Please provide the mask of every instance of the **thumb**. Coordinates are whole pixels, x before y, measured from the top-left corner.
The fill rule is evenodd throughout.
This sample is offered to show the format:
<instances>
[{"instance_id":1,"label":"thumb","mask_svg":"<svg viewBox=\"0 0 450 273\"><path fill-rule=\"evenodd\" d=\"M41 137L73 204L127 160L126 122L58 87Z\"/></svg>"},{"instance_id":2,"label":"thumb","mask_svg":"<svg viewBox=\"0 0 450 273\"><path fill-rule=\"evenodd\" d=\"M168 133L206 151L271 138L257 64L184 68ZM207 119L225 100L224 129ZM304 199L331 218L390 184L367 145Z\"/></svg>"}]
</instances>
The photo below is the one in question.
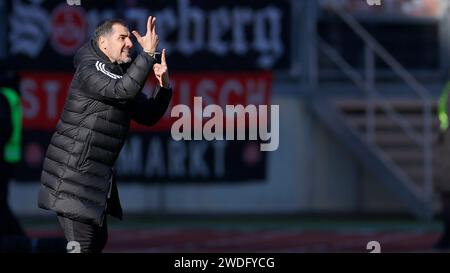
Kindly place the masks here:
<instances>
[{"instance_id":1,"label":"thumb","mask_svg":"<svg viewBox=\"0 0 450 273\"><path fill-rule=\"evenodd\" d=\"M133 32L132 30L132 33L136 38L138 42L140 42L142 38L142 37L138 32L134 30Z\"/></svg>"}]
</instances>

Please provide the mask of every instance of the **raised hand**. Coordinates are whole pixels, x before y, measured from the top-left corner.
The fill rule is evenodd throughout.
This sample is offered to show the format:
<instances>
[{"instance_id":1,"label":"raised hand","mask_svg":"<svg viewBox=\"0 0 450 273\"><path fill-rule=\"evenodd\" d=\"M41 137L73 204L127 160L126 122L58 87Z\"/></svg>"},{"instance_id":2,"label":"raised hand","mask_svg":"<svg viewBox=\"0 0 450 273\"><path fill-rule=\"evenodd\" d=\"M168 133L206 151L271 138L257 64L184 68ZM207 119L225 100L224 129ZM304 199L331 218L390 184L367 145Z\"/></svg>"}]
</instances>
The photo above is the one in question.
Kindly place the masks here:
<instances>
[{"instance_id":1,"label":"raised hand","mask_svg":"<svg viewBox=\"0 0 450 273\"><path fill-rule=\"evenodd\" d=\"M166 88L170 86L168 69L166 61L165 49L163 49L162 52L161 59L161 63L155 63L153 67L154 73L161 87Z\"/></svg>"},{"instance_id":2,"label":"raised hand","mask_svg":"<svg viewBox=\"0 0 450 273\"><path fill-rule=\"evenodd\" d=\"M147 27L147 31L146 35L142 37L136 30L131 31L136 38L138 42L142 47L144 51L150 53L154 53L156 50L157 46L159 42L159 38L157 34L156 33L156 18L152 16L148 16Z\"/></svg>"}]
</instances>

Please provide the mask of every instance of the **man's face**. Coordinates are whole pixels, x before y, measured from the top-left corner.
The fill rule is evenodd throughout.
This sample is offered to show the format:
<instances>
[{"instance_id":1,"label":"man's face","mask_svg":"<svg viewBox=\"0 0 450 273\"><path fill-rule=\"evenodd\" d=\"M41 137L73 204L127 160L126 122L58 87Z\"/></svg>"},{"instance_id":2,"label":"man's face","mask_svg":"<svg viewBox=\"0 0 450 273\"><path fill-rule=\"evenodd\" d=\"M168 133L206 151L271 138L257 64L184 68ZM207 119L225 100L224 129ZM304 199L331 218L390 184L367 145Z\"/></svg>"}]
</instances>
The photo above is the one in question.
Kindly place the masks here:
<instances>
[{"instance_id":1,"label":"man's face","mask_svg":"<svg viewBox=\"0 0 450 273\"><path fill-rule=\"evenodd\" d=\"M105 54L107 55L112 62L116 62L120 64L127 63L131 61L131 55L133 46L128 28L120 24L114 24L112 28L112 32L110 34L100 38L100 46Z\"/></svg>"}]
</instances>

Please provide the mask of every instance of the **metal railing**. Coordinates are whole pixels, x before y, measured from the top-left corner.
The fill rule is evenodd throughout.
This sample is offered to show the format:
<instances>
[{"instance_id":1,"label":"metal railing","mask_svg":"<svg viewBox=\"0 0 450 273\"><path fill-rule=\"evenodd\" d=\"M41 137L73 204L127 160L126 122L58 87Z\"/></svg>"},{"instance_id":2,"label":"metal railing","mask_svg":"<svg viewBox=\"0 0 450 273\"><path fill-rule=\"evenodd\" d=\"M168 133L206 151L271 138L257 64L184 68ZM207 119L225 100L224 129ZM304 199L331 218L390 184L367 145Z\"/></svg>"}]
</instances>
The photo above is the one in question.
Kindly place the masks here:
<instances>
[{"instance_id":1,"label":"metal railing","mask_svg":"<svg viewBox=\"0 0 450 273\"><path fill-rule=\"evenodd\" d=\"M346 11L338 7L333 7L329 6L327 10L331 11L338 15L341 20L364 42L364 52L365 66L364 77L346 61L341 56L335 49L318 36L319 49L325 53L357 86L365 92L368 98L367 103L366 120L367 137L368 141L373 141L375 134L375 98L380 104L380 106L393 121L423 150L424 167L424 181L423 188L424 194L427 199L431 200L433 193L432 145L432 97L427 89L421 84L382 46L366 31L356 19ZM390 103L381 96L375 85L376 78L375 57L378 57L386 63L391 70L411 88L420 99L422 103L423 113L423 134L415 130L408 120L398 113Z\"/></svg>"}]
</instances>

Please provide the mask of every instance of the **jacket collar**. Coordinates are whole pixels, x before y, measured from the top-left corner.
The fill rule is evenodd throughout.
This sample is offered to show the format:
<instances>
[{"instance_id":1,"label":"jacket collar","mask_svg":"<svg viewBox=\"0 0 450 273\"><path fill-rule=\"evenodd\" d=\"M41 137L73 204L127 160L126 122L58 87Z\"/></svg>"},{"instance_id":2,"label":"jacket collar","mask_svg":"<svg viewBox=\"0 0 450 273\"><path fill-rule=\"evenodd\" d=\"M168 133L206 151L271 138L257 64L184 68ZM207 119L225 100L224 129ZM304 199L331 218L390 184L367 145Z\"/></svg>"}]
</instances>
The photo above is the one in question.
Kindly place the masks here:
<instances>
[{"instance_id":1,"label":"jacket collar","mask_svg":"<svg viewBox=\"0 0 450 273\"><path fill-rule=\"evenodd\" d=\"M93 39L91 39L90 44L91 48L96 56L110 69L115 73L123 74L123 70L124 71L121 65L115 62L111 62L109 58L104 54L96 44Z\"/></svg>"},{"instance_id":2,"label":"jacket collar","mask_svg":"<svg viewBox=\"0 0 450 273\"><path fill-rule=\"evenodd\" d=\"M102 52L96 44L93 39L91 39L90 44L92 51L93 49L94 54L106 64L111 65L109 64L114 64L116 63L112 63L108 57Z\"/></svg>"}]
</instances>

